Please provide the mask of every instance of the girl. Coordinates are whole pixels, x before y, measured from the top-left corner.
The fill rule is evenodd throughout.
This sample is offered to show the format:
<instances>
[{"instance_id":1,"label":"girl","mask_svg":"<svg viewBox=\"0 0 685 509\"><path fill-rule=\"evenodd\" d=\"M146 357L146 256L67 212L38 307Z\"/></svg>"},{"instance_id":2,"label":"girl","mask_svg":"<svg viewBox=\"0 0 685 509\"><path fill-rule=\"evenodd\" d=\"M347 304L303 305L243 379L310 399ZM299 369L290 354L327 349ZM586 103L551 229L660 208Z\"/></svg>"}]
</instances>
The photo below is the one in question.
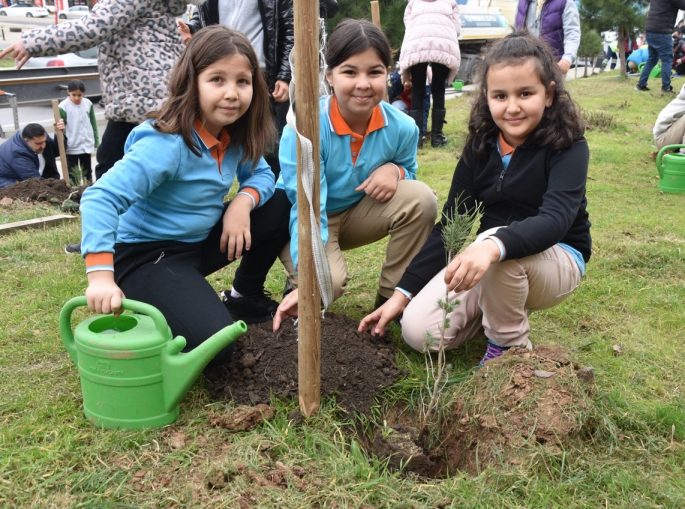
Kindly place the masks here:
<instances>
[{"instance_id":1,"label":"girl","mask_svg":"<svg viewBox=\"0 0 685 509\"><path fill-rule=\"evenodd\" d=\"M387 70L391 62L390 46L383 32L369 21L348 19L339 24L330 36L326 53L326 78L334 94L320 99L320 123L321 227L332 274L335 299L343 294L349 277L342 251L372 243L390 234L385 263L382 269L376 307L392 295L396 284L405 268L428 236L437 214L437 201L434 192L423 183L416 181L416 149L418 129L411 119L382 100L386 88ZM296 204L296 134L286 126L280 146L281 175L276 187L285 189L291 202ZM280 256L293 287L297 286L298 243L297 206L293 205L290 215L291 244ZM274 318L274 331L278 328L283 317L297 315L297 289L283 299Z\"/></svg>"},{"instance_id":2,"label":"girl","mask_svg":"<svg viewBox=\"0 0 685 509\"><path fill-rule=\"evenodd\" d=\"M403 338L413 349L422 350L426 331L438 337L443 314L436 304L447 288L460 304L450 316L450 325L445 334L445 348L454 348L466 340L484 334L489 342L481 364L515 346L530 347L528 314L535 310L550 308L567 298L578 285L591 253L591 240L585 193L589 153L579 112L566 91L560 70L548 47L539 39L524 32L514 32L491 46L484 56L479 95L472 108L465 150L457 165L441 222L436 225L428 240L406 270L395 293L386 304L362 320L358 330L382 335L387 323L404 312L401 322ZM441 236L446 216L454 217L455 200L460 197L463 201L456 213L462 214L481 203L483 211L477 240L445 266L446 253Z\"/></svg>"},{"instance_id":3,"label":"girl","mask_svg":"<svg viewBox=\"0 0 685 509\"><path fill-rule=\"evenodd\" d=\"M420 129L423 124L423 107L426 88L427 68L430 62L432 71L431 90L433 99L431 141L431 147L438 147L447 144L447 139L443 134L443 126L445 119L445 86L455 77L460 65L460 53L458 41L461 28L459 8L455 0L409 0L404 15L404 22L406 29L401 49L400 66L405 77L411 76L412 85L410 114ZM418 148L422 148L422 142L419 138Z\"/></svg>"},{"instance_id":4,"label":"girl","mask_svg":"<svg viewBox=\"0 0 685 509\"><path fill-rule=\"evenodd\" d=\"M67 141L66 157L71 179L78 183L81 175L85 177L87 183L90 183L92 170L91 159L92 152L99 144L97 124L93 106L91 101L84 97L85 91L85 84L79 80L72 80L67 84L68 97L59 104L60 115L66 126L65 134ZM76 170L80 165L81 171Z\"/></svg>"},{"instance_id":5,"label":"girl","mask_svg":"<svg viewBox=\"0 0 685 509\"><path fill-rule=\"evenodd\" d=\"M218 26L199 30L185 49L170 76L168 101L152 118L134 129L128 139L124 158L84 193L81 203L83 222L83 248L88 276L87 301L92 311L118 314L123 296L151 304L164 314L174 335L184 336L190 350L239 317L231 316L205 278L236 259L244 257L234 279L234 289L258 303L267 300L262 290L266 275L288 238L287 221L277 212L288 205L283 191L274 196L274 177L261 156L274 129L269 117L268 92L254 51L243 34ZM238 194L227 204L222 203L236 175L240 184ZM228 347L213 360L215 364L228 360L232 349Z\"/></svg>"}]
</instances>

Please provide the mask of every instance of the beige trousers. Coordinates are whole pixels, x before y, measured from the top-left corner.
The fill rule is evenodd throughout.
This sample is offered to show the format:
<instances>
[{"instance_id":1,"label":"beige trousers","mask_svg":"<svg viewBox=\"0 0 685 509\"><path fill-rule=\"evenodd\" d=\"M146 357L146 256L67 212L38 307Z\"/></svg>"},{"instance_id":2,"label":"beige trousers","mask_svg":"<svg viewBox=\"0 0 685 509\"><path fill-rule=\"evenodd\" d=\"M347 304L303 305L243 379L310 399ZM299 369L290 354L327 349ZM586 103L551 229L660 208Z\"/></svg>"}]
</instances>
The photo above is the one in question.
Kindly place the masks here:
<instances>
[{"instance_id":1,"label":"beige trousers","mask_svg":"<svg viewBox=\"0 0 685 509\"><path fill-rule=\"evenodd\" d=\"M685 144L685 115L683 115L674 122L655 142L656 147L659 150L668 145Z\"/></svg>"},{"instance_id":2,"label":"beige trousers","mask_svg":"<svg viewBox=\"0 0 685 509\"><path fill-rule=\"evenodd\" d=\"M386 202L380 203L365 195L361 200L343 212L328 215L328 240L326 246L326 251L331 269L334 289L334 299L338 299L345 291L347 282L350 280L345 259L341 252L373 243L389 235L390 239L386 252L386 258L381 270L379 294L387 298L391 296L406 267L424 244L436 221L437 213L437 196L425 183L413 180L401 180L393 197ZM289 275L291 286L297 288L297 277L290 253L289 242L280 255L280 259Z\"/></svg>"},{"instance_id":3,"label":"beige trousers","mask_svg":"<svg viewBox=\"0 0 685 509\"><path fill-rule=\"evenodd\" d=\"M484 335L498 345L506 347L526 346L530 330L528 316L532 311L550 308L565 300L577 287L581 278L580 269L567 251L556 245L541 253L520 259L508 260L493 264L478 284L470 290L458 293L451 292L449 297L458 299L460 303L449 317L449 327L445 332L445 349L455 348L467 340ZM419 351L424 350L426 332L430 332L438 340L440 336L439 327L442 321L443 310L437 306L437 301L445 297L444 268L415 296L404 311L401 323L403 337L409 346ZM429 350L437 350L437 345Z\"/></svg>"}]
</instances>

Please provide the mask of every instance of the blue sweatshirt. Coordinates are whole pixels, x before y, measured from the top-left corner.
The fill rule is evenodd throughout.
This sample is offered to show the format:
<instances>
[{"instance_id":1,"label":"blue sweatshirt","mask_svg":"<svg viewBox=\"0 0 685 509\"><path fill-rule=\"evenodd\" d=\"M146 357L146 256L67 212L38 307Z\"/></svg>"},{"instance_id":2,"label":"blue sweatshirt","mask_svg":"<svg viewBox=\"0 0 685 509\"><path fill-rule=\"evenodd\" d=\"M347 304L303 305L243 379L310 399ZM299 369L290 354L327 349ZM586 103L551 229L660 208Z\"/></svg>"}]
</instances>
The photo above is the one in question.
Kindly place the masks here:
<instances>
[{"instance_id":1,"label":"blue sweatshirt","mask_svg":"<svg viewBox=\"0 0 685 509\"><path fill-rule=\"evenodd\" d=\"M416 180L417 163L416 158L418 138L418 129L413 119L384 101L374 108L366 133L353 133L340 114L335 96L328 96L320 99L320 214L322 238L325 244L328 238L327 215L344 211L361 200L365 195L364 191L354 191L379 167L390 162L398 166L400 179ZM287 125L283 131L279 152L281 171L276 187L285 190L290 201L293 205L290 215L291 253L295 268L298 262L297 192L297 176L296 133Z\"/></svg>"},{"instance_id":2,"label":"blue sweatshirt","mask_svg":"<svg viewBox=\"0 0 685 509\"><path fill-rule=\"evenodd\" d=\"M238 146L230 144L230 136L223 130L220 141L196 124L194 135L201 146L201 158L192 153L180 134L164 134L155 130L149 120L131 131L125 145L125 157L84 193L80 205L82 216L82 252L86 260L87 270L112 270L114 243L137 243L170 240L185 242L198 242L205 239L222 214L224 200L236 176L240 184L239 192L251 195L257 207L267 201L274 193L274 175L262 157L252 172L252 161L240 163L242 151ZM106 256L95 256L107 252Z\"/></svg>"}]
</instances>

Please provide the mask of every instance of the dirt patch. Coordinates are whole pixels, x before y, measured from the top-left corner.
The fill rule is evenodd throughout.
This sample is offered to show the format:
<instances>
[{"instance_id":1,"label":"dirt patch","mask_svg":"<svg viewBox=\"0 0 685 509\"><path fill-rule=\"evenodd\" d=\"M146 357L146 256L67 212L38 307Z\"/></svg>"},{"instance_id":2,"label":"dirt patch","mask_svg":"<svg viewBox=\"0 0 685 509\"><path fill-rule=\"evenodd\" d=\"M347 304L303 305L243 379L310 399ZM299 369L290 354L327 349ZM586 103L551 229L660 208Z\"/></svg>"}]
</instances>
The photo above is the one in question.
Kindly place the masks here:
<instances>
[{"instance_id":1,"label":"dirt patch","mask_svg":"<svg viewBox=\"0 0 685 509\"><path fill-rule=\"evenodd\" d=\"M73 187L73 188L67 186L64 180L34 178L19 182L4 188L0 188L0 199L7 198L24 202L46 202L61 205L68 199L76 203L80 203L81 196L83 192L88 186Z\"/></svg>"},{"instance_id":2,"label":"dirt patch","mask_svg":"<svg viewBox=\"0 0 685 509\"><path fill-rule=\"evenodd\" d=\"M532 351L516 348L497 359L490 361L472 377L454 390L450 414L440 432L440 444L431 451L430 456L435 462L432 474L440 477L449 472L466 471L475 476L489 465L527 465L543 449L552 454L568 449L575 440L592 431L599 414L592 396L594 381L592 368L580 368L572 360L569 351L561 347L540 345Z\"/></svg>"},{"instance_id":3,"label":"dirt patch","mask_svg":"<svg viewBox=\"0 0 685 509\"><path fill-rule=\"evenodd\" d=\"M335 396L339 405L346 410L368 414L380 389L392 385L402 373L395 361L396 346L384 339L357 332L358 323L346 316L327 313L322 321L321 340L321 397ZM210 394L217 399L229 399L240 405L268 404L272 395L283 398L298 398L298 354L297 331L292 321L285 321L278 333L272 332L272 322L248 326L247 332L237 341L232 363L206 372Z\"/></svg>"},{"instance_id":4,"label":"dirt patch","mask_svg":"<svg viewBox=\"0 0 685 509\"><path fill-rule=\"evenodd\" d=\"M444 396L442 424L436 429L429 429L425 437L419 437L416 429L407 424L406 413L399 412L398 416L404 415L404 420L386 416L389 427L382 432L376 431L373 440L364 440L367 450L382 459L388 459L390 469L402 464L403 471L429 477L446 477L462 470L476 476L488 466L522 465L529 463L543 451L553 455L569 448L573 441L592 431L598 417L598 412L591 395L594 384L594 371L590 368L580 368L573 362L569 351L561 347L540 345L533 351L515 348L499 358L491 361L464 382L453 386Z\"/></svg>"}]
</instances>

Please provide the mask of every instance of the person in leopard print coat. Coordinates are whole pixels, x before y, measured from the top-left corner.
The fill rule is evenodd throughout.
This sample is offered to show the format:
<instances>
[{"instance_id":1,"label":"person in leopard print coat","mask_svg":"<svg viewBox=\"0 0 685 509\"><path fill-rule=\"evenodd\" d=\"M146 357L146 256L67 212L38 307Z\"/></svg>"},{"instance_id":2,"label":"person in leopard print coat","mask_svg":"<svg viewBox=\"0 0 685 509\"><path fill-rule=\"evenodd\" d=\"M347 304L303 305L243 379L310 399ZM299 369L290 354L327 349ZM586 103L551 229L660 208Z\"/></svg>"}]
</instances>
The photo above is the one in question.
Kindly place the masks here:
<instances>
[{"instance_id":1,"label":"person in leopard print coat","mask_svg":"<svg viewBox=\"0 0 685 509\"><path fill-rule=\"evenodd\" d=\"M19 70L30 57L56 55L84 50L99 45L98 65L108 125L97 153L96 175L99 179L114 163L123 157L125 140L132 129L144 120L147 113L160 108L167 95L167 77L181 53L183 44L177 29L176 18L185 12L186 0L99 0L90 13L81 19L35 29L23 33L21 39L0 53L0 58L12 51Z\"/></svg>"}]
</instances>

